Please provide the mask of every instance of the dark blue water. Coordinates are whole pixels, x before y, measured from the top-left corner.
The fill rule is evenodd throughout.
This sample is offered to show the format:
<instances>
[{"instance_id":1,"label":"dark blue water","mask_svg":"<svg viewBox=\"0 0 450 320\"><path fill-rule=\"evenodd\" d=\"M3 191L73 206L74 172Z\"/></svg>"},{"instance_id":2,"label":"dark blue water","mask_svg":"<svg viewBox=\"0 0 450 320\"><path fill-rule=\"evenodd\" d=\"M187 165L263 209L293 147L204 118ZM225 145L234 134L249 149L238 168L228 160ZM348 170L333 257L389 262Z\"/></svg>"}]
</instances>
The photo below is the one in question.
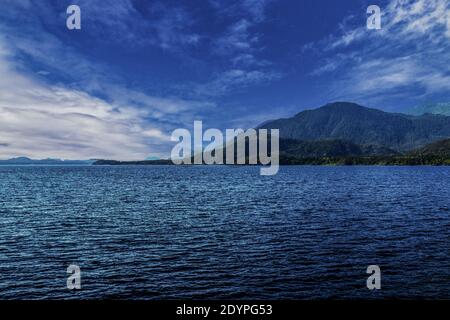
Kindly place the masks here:
<instances>
[{"instance_id":1,"label":"dark blue water","mask_svg":"<svg viewBox=\"0 0 450 320\"><path fill-rule=\"evenodd\" d=\"M0 299L91 298L124 298L147 299L180 298L268 298L272 299L293 298L450 298L450 167L282 167L277 176L261 177L257 167L171 166L148 166L144 167L0 167ZM66 287L68 264L79 264L82 274L82 290L70 292ZM373 264L379 265L382 271L381 290L371 291L366 288L366 267Z\"/></svg>"}]
</instances>

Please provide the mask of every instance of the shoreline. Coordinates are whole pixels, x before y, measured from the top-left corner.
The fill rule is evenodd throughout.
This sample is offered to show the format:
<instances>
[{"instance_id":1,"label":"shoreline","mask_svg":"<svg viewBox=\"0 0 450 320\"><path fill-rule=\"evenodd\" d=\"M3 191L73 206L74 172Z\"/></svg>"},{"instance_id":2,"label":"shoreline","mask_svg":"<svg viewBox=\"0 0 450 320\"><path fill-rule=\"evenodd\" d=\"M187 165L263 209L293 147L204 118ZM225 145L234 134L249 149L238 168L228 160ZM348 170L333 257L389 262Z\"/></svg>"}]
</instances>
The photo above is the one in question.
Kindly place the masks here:
<instances>
[{"instance_id":1,"label":"shoreline","mask_svg":"<svg viewBox=\"0 0 450 320\"><path fill-rule=\"evenodd\" d=\"M412 157L408 156L375 156L373 157L332 157L310 158L302 158L280 157L279 166L304 165L327 166L411 166L450 166L450 159L445 157L435 156ZM91 164L95 166L108 165L116 166L125 165L139 165L143 166L148 165L176 165L170 160L158 160L136 161L99 160ZM216 165L239 166L262 166L259 164L214 164ZM203 163L204 164L180 164L184 166L195 166L208 165Z\"/></svg>"}]
</instances>

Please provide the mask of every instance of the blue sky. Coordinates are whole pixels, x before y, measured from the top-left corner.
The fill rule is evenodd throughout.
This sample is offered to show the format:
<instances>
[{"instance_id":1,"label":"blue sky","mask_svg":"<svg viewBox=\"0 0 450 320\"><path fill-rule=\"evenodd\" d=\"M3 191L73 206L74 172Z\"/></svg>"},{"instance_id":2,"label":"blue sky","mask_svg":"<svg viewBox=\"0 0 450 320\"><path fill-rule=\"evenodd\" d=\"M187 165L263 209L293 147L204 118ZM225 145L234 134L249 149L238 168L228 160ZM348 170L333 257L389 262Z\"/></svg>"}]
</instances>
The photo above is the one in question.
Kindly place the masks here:
<instances>
[{"instance_id":1,"label":"blue sky","mask_svg":"<svg viewBox=\"0 0 450 320\"><path fill-rule=\"evenodd\" d=\"M321 0L194 0L190 1L116 0L40 0L3 0L0 16L0 158L27 156L35 158L56 157L68 159L86 158L142 159L148 156L167 156L171 150L170 133L176 128L191 128L194 120L203 120L205 127L225 128L252 127L266 120L293 115L302 110L318 107L328 102L346 100L389 111L402 111L419 104L450 101L450 5L448 0L325 1ZM382 13L382 30L366 30L366 8L372 4L380 5ZM66 25L66 9L72 3L81 7L81 30L67 30Z\"/></svg>"}]
</instances>

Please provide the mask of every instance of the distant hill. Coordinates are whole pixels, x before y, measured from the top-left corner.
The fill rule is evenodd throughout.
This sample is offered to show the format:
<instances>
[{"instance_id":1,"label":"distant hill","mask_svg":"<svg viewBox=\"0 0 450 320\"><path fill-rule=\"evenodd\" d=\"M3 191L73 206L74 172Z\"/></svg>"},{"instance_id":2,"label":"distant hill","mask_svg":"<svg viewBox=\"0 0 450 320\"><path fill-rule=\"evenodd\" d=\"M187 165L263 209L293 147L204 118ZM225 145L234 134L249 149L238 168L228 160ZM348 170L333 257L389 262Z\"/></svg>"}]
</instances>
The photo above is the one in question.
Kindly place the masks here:
<instances>
[{"instance_id":1,"label":"distant hill","mask_svg":"<svg viewBox=\"0 0 450 320\"><path fill-rule=\"evenodd\" d=\"M120 165L171 165L174 163L170 160L164 159L159 159L157 160L152 160L132 161L127 161L107 160L97 160L92 164L95 165L113 165L111 166Z\"/></svg>"},{"instance_id":2,"label":"distant hill","mask_svg":"<svg viewBox=\"0 0 450 320\"><path fill-rule=\"evenodd\" d=\"M354 103L342 102L335 102L316 109L303 111L290 118L274 120L266 122L258 127L270 129L275 128L280 129L280 138L306 141L339 140L348 141L361 146L366 145L379 146L399 152L403 152L418 148L435 141L450 138L450 116L428 114L419 116L396 113L390 113L375 109L367 108Z\"/></svg>"},{"instance_id":3,"label":"distant hill","mask_svg":"<svg viewBox=\"0 0 450 320\"><path fill-rule=\"evenodd\" d=\"M291 139L285 139L281 138L279 141L279 149L281 162L285 159L303 159L310 158L333 157L343 157L352 156L356 157L367 156L390 156L400 154L394 150L382 146L372 145L358 145L349 141L341 140L330 140L306 141ZM226 163L226 154L228 148L234 148L234 163L237 163L237 140L235 137L233 145L230 143L223 147L216 149L221 152L223 156L222 163ZM246 137L245 144L245 161L249 164L249 141ZM97 161L95 164L121 164L116 161L110 162ZM147 163L140 160L138 164L158 164L155 160ZM269 134L268 149L268 153L271 153L270 135ZM189 162L194 163L193 155ZM256 142L257 149L259 143Z\"/></svg>"},{"instance_id":4,"label":"distant hill","mask_svg":"<svg viewBox=\"0 0 450 320\"><path fill-rule=\"evenodd\" d=\"M392 155L394 155L398 153L391 149L382 146L370 145L358 145L349 141L341 140L330 140L308 141L303 141L291 139L280 139L280 155L299 158L316 157L356 156Z\"/></svg>"},{"instance_id":5,"label":"distant hill","mask_svg":"<svg viewBox=\"0 0 450 320\"><path fill-rule=\"evenodd\" d=\"M290 155L282 154L280 157L280 164L289 165L407 165L411 166L422 165L450 165L450 139L446 139L446 140L435 142L426 146L409 152L405 154L381 155L337 155L339 154L314 157L297 157Z\"/></svg>"},{"instance_id":6,"label":"distant hill","mask_svg":"<svg viewBox=\"0 0 450 320\"><path fill-rule=\"evenodd\" d=\"M414 115L421 115L429 113L430 114L436 114L450 116L450 102L446 102L448 103L442 103L428 104L414 107L407 111L407 113Z\"/></svg>"},{"instance_id":7,"label":"distant hill","mask_svg":"<svg viewBox=\"0 0 450 320\"><path fill-rule=\"evenodd\" d=\"M410 152L409 155L414 156L437 156L445 158L450 159L450 139L445 139L447 140L443 140L432 143L421 148Z\"/></svg>"},{"instance_id":8,"label":"distant hill","mask_svg":"<svg viewBox=\"0 0 450 320\"><path fill-rule=\"evenodd\" d=\"M398 154L391 150L371 145L367 146L359 146L355 144L339 140L331 140L310 142L282 139L280 141L280 164L285 165L414 165L450 165L450 139L439 141L428 145L419 149L411 151L405 154ZM173 164L171 160L163 160L129 161L97 160L93 165L169 165Z\"/></svg>"},{"instance_id":9,"label":"distant hill","mask_svg":"<svg viewBox=\"0 0 450 320\"><path fill-rule=\"evenodd\" d=\"M96 160L69 160L53 159L49 159L35 160L25 157L17 157L12 159L4 160L0 160L0 165L87 165L91 164Z\"/></svg>"}]
</instances>

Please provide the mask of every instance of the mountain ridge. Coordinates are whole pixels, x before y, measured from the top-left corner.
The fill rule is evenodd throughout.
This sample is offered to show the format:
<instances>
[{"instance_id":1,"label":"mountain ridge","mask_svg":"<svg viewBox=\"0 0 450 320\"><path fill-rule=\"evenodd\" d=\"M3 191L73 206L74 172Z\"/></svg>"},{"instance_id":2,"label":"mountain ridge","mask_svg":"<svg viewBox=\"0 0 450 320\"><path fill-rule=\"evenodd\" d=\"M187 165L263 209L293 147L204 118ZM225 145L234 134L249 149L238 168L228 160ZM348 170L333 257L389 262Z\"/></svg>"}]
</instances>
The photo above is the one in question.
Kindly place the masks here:
<instances>
[{"instance_id":1,"label":"mountain ridge","mask_svg":"<svg viewBox=\"0 0 450 320\"><path fill-rule=\"evenodd\" d=\"M359 145L379 145L400 152L404 152L418 148L435 141L450 138L450 116L429 114L417 116L399 113L392 113L372 108L368 108L355 103L343 102L334 102L315 109L310 109L300 112L289 118L278 119L266 122L256 128L261 129L280 129L280 138L309 141L332 140L343 140L352 142Z\"/></svg>"}]
</instances>

